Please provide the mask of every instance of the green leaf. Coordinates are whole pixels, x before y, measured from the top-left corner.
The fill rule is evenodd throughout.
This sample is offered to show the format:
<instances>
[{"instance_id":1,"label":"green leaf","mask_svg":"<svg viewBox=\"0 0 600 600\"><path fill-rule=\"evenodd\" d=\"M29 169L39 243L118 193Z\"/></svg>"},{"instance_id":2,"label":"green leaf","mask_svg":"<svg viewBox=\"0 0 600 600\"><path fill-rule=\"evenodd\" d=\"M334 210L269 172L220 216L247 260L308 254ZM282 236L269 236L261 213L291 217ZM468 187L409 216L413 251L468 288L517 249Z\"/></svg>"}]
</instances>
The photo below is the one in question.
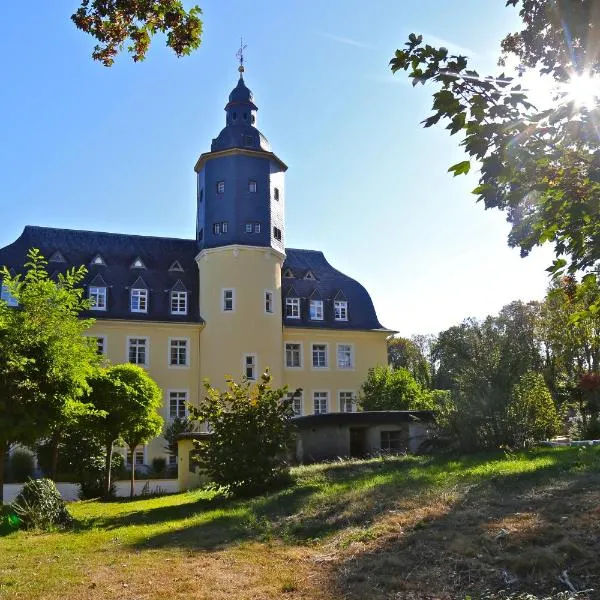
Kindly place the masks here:
<instances>
[{"instance_id":1,"label":"green leaf","mask_svg":"<svg viewBox=\"0 0 600 600\"><path fill-rule=\"evenodd\" d=\"M448 169L448 172L453 172L454 176L464 174L468 174L470 170L471 166L471 162L467 160L456 164L452 166Z\"/></svg>"}]
</instances>

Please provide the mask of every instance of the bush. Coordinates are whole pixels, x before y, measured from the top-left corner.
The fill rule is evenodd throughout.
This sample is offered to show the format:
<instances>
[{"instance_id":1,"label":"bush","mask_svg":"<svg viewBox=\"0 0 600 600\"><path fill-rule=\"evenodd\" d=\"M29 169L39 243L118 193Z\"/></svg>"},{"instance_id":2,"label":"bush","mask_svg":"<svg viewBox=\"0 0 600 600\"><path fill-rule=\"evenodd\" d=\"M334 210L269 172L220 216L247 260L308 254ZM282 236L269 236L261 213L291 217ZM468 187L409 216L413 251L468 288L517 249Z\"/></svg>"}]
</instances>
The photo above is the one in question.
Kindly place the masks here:
<instances>
[{"instance_id":1,"label":"bush","mask_svg":"<svg viewBox=\"0 0 600 600\"><path fill-rule=\"evenodd\" d=\"M405 368L394 369L390 367L379 366L369 369L367 380L362 384L360 404L363 409L368 411L397 410L425 410L433 408L431 397L415 379L411 373Z\"/></svg>"},{"instance_id":2,"label":"bush","mask_svg":"<svg viewBox=\"0 0 600 600\"><path fill-rule=\"evenodd\" d=\"M72 522L72 518L68 512L64 501L54 482L49 479L42 479L36 480L30 479L24 486L11 508L21 521L23 528L46 530L56 526L67 526Z\"/></svg>"},{"instance_id":3,"label":"bush","mask_svg":"<svg viewBox=\"0 0 600 600\"><path fill-rule=\"evenodd\" d=\"M166 468L167 466L166 459L161 457L156 457L152 459L151 466L151 474L157 477L164 477L166 474Z\"/></svg>"},{"instance_id":4,"label":"bush","mask_svg":"<svg viewBox=\"0 0 600 600\"><path fill-rule=\"evenodd\" d=\"M200 408L192 410L196 419L210 423L211 435L210 440L197 442L197 451L200 464L214 484L224 488L230 493L241 495L256 494L283 484L289 480L289 466L287 462L287 453L291 438L290 417L294 415L290 400L285 399L287 388L270 389L271 378L267 370L258 384L252 385L246 380L239 384L227 379L227 391L221 392L205 382L206 397Z\"/></svg>"},{"instance_id":5,"label":"bush","mask_svg":"<svg viewBox=\"0 0 600 600\"><path fill-rule=\"evenodd\" d=\"M82 499L91 499L105 496L105 476L104 471L105 459L104 454L101 452L95 455L86 457L82 460L80 465L81 469L78 474L78 482L80 486L79 497ZM124 464L124 457L119 453L113 451L111 466L111 470L113 475L109 497L112 498L116 497L116 487L113 479L122 478L126 478L126 470Z\"/></svg>"},{"instance_id":6,"label":"bush","mask_svg":"<svg viewBox=\"0 0 600 600\"><path fill-rule=\"evenodd\" d=\"M17 449L11 453L9 460L9 476L11 481L20 483L24 482L34 474L34 458L30 451L22 449Z\"/></svg>"}]
</instances>

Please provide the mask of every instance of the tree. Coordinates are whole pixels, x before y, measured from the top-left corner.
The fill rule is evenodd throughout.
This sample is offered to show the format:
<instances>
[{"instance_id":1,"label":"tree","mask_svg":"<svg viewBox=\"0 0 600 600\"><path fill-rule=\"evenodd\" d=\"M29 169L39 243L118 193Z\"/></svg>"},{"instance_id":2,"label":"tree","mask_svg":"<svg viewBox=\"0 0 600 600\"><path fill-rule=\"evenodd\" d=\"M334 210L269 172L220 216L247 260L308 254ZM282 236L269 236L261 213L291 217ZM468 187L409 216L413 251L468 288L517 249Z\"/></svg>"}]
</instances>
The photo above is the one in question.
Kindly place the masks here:
<instances>
[{"instance_id":1,"label":"tree","mask_svg":"<svg viewBox=\"0 0 600 600\"><path fill-rule=\"evenodd\" d=\"M93 59L101 62L106 66L111 66L114 62L114 58L127 42L131 44L126 48L136 62L144 59L152 37L159 33L166 34L166 43L178 57L189 54L200 46L202 31L201 10L197 5L186 11L182 0L81 0L81 6L71 17L76 26L99 41L92 54Z\"/></svg>"},{"instance_id":2,"label":"tree","mask_svg":"<svg viewBox=\"0 0 600 600\"><path fill-rule=\"evenodd\" d=\"M204 384L207 393L199 408L191 407L193 417L202 422L208 422L211 434L210 440L197 442L198 460L213 482L233 494L248 495L267 490L285 481L290 473L287 458L292 433L290 419L293 415L292 401L287 397L287 387L272 389L270 373L266 371L255 385L244 379L240 384L228 378L226 390L222 391L212 387L207 380Z\"/></svg>"},{"instance_id":3,"label":"tree","mask_svg":"<svg viewBox=\"0 0 600 600\"><path fill-rule=\"evenodd\" d=\"M429 364L422 351L419 345L412 339L400 337L394 337L388 340L388 362L394 369L405 368L412 374L416 381L426 388L430 387L431 383L431 376Z\"/></svg>"},{"instance_id":4,"label":"tree","mask_svg":"<svg viewBox=\"0 0 600 600\"><path fill-rule=\"evenodd\" d=\"M497 208L505 212L512 227L508 240L510 246L519 246L524 257L536 246L548 242L553 243L556 260L548 270L556 273L592 270L600 259L600 142L597 134L598 90L583 98L582 88L591 88L595 80L589 79L600 71L600 56L594 41L597 34L596 0L507 0L506 5L519 6L524 29L506 37L502 44L505 57L514 56L521 61L519 72L530 71L542 73L539 82L547 81L552 107L539 109L532 105L519 80L502 73L497 76L483 76L469 67L467 58L424 43L422 36L411 34L404 50L397 50L390 63L392 71L407 71L414 85L430 83L438 87L433 96L433 114L423 121L426 128L445 120L451 135L463 134L462 144L470 158L450 167L454 175L468 173L473 159L481 168L479 184L473 191L486 208Z\"/></svg>"},{"instance_id":5,"label":"tree","mask_svg":"<svg viewBox=\"0 0 600 600\"><path fill-rule=\"evenodd\" d=\"M408 370L404 368L395 369L390 367L378 366L369 370L366 381L361 385L360 404L364 410L424 410L432 408L429 394L422 387Z\"/></svg>"},{"instance_id":6,"label":"tree","mask_svg":"<svg viewBox=\"0 0 600 600\"><path fill-rule=\"evenodd\" d=\"M29 250L25 276L12 276L5 268L2 272L2 285L18 306L9 306L7 302L0 300L0 505L2 501L5 455L12 443L32 444L39 438L46 436L55 422L61 419L70 404L76 402L87 389L87 379L93 372L97 358L96 352L84 334L92 324L91 320L79 318L80 312L88 306L88 301L83 298L83 290L78 287L86 272L83 267L70 270L53 281L48 275L46 268L47 263L37 249Z\"/></svg>"},{"instance_id":7,"label":"tree","mask_svg":"<svg viewBox=\"0 0 600 600\"><path fill-rule=\"evenodd\" d=\"M143 368L132 364L121 364L100 369L97 375L90 380L90 391L87 399L96 409L104 412L104 416L95 420L94 430L103 443L105 450L105 496L109 498L111 490L111 470L113 447L121 439L128 438L130 446L135 448L143 441L159 433L162 426L162 419L155 412L160 405L162 395L159 387ZM132 453L132 463L135 461ZM134 468L132 464L132 478Z\"/></svg>"}]
</instances>

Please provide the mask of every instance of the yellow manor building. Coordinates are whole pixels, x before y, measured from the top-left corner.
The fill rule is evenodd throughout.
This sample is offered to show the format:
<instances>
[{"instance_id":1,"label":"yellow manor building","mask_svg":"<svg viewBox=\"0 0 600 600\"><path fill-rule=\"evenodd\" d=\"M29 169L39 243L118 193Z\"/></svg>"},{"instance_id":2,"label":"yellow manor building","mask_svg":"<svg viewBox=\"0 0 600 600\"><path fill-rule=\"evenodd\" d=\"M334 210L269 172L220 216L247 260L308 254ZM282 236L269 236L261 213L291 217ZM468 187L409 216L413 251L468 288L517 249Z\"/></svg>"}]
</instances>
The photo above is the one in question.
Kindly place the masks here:
<instances>
[{"instance_id":1,"label":"yellow manor building","mask_svg":"<svg viewBox=\"0 0 600 600\"><path fill-rule=\"evenodd\" d=\"M267 140L256 128L257 109L240 67L240 77L226 104L226 126L196 163L197 185L196 239L178 239L28 226L14 243L0 250L0 264L16 272L22 271L28 249L39 248L49 262L49 272L54 276L73 266L85 265L88 270L85 287L94 304L88 315L97 319L89 333L98 339L98 350L113 363L131 362L145 367L164 392L163 417L168 420L187 415L187 404L200 402L204 379L221 388L226 376L255 380L266 367L271 370L274 385L304 390L293 406L297 416L356 411L356 397L370 367L387 363L386 338L393 332L380 326L369 294L359 283L333 268L320 251L285 248L285 164L273 153ZM157 439L135 454L136 465L148 464L156 457L167 457L163 439ZM2 298L12 302L5 289Z\"/></svg>"}]
</instances>

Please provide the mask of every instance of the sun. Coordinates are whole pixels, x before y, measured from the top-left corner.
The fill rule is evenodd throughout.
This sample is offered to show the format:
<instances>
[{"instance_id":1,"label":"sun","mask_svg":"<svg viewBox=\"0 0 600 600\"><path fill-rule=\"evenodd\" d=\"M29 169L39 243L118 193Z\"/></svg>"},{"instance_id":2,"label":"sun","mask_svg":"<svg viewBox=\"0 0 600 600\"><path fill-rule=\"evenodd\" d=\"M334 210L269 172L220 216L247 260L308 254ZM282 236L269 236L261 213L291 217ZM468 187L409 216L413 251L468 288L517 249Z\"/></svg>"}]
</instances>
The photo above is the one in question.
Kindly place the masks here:
<instances>
[{"instance_id":1,"label":"sun","mask_svg":"<svg viewBox=\"0 0 600 600\"><path fill-rule=\"evenodd\" d=\"M577 107L583 107L589 109L595 108L598 104L600 97L600 78L589 74L580 74L571 76L569 81L564 84L563 90L565 94L565 100L572 103Z\"/></svg>"}]
</instances>

